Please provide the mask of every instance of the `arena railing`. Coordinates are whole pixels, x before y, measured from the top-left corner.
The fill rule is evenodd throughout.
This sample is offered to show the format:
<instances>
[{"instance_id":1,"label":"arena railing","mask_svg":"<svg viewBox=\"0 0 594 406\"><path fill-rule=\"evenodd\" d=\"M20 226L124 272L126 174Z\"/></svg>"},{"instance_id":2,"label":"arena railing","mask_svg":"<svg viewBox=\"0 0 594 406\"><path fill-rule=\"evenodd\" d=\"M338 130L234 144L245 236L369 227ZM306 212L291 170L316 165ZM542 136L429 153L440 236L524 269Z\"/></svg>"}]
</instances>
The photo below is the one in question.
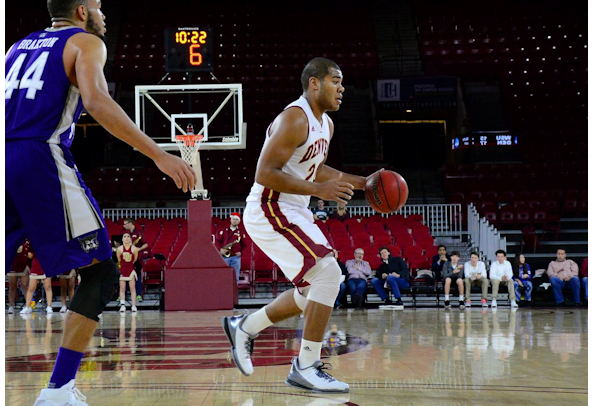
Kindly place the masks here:
<instances>
[{"instance_id":1,"label":"arena railing","mask_svg":"<svg viewBox=\"0 0 594 406\"><path fill-rule=\"evenodd\" d=\"M502 237L500 232L493 225L489 223L487 219L483 217L481 218L475 206L472 203L467 206L468 214L468 232L471 244L475 247L477 252L479 252L480 258L492 262L496 260L495 252L499 249L501 249L507 252L507 244L506 237Z\"/></svg>"},{"instance_id":2,"label":"arena railing","mask_svg":"<svg viewBox=\"0 0 594 406\"><path fill-rule=\"evenodd\" d=\"M461 204L428 204L424 205L406 205L394 214L400 214L406 217L410 215L422 215L424 224L430 227L431 233L434 237L443 236L457 237L461 238L463 233L462 226L462 209ZM187 208L106 208L102 210L103 216L113 221L117 221L123 218L146 218L150 219L161 218L170 219L180 217L187 217ZM243 213L245 207L212 207L212 217L226 218L235 212ZM352 216L362 216L366 217L378 214L368 206L348 206L347 208ZM384 214L383 217L390 216Z\"/></svg>"}]
</instances>

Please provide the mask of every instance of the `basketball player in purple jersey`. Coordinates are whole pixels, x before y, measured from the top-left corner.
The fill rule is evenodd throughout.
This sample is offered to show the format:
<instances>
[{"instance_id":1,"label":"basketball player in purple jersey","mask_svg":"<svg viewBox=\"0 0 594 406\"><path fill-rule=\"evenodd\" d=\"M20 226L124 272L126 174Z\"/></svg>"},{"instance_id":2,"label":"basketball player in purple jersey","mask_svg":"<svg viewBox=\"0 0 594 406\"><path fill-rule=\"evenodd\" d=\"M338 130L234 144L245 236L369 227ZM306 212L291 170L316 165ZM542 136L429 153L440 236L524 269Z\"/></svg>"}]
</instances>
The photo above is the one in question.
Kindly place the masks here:
<instances>
[{"instance_id":1,"label":"basketball player in purple jersey","mask_svg":"<svg viewBox=\"0 0 594 406\"><path fill-rule=\"evenodd\" d=\"M196 179L192 168L178 157L167 153L137 128L122 109L110 97L103 71L106 60L106 48L102 39L106 31L100 0L48 0L47 5L53 27L32 34L14 44L6 55L5 100L5 174L6 269L9 269L19 245L27 236L35 248L39 260L48 278L79 267L81 283L70 303L62 341L48 388L43 390L34 405L87 405L84 398L74 386L74 379L84 352L96 328L99 316L118 286L119 271L111 259L110 243L99 207L78 172L69 148L74 135L74 127L83 107L110 133L145 154L185 192L194 187Z\"/></svg>"}]
</instances>

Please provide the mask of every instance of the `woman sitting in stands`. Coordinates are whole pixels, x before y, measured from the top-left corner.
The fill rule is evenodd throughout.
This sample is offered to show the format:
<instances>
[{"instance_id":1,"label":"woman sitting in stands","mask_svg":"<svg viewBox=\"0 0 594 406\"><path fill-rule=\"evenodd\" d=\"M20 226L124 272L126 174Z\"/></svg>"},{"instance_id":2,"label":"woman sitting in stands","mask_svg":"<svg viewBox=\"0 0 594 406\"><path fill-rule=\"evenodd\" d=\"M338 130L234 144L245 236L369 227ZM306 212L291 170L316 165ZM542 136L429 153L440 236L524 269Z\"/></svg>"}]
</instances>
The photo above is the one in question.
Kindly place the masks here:
<instances>
[{"instance_id":1,"label":"woman sitting in stands","mask_svg":"<svg viewBox=\"0 0 594 406\"><path fill-rule=\"evenodd\" d=\"M348 219L351 217L350 213L348 209L346 209L345 204L341 203L338 203L337 208L332 214L331 217L333 219L337 219L341 221L345 221L343 220Z\"/></svg>"},{"instance_id":2,"label":"woman sitting in stands","mask_svg":"<svg viewBox=\"0 0 594 406\"><path fill-rule=\"evenodd\" d=\"M532 272L529 265L526 261L524 254L518 254L515 259L513 268L514 276L514 282L516 298L516 302L524 304L531 302L531 294L533 289L533 285L531 281L532 276ZM524 290L525 303L520 301L521 297L521 290Z\"/></svg>"}]
</instances>

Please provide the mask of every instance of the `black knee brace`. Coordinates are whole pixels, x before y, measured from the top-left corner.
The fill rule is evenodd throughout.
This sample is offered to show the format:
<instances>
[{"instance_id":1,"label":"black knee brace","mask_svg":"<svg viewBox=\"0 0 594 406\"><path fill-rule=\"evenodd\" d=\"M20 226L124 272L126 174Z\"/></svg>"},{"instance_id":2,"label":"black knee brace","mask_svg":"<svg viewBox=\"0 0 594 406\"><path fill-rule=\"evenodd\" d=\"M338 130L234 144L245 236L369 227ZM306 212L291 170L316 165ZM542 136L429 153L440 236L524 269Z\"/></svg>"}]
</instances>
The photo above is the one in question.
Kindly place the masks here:
<instances>
[{"instance_id":1,"label":"black knee brace","mask_svg":"<svg viewBox=\"0 0 594 406\"><path fill-rule=\"evenodd\" d=\"M95 321L99 321L98 315L100 314L111 299L119 284L120 272L116 264L110 259L85 268L78 269L81 277L81 281L69 305L69 310L82 315Z\"/></svg>"}]
</instances>

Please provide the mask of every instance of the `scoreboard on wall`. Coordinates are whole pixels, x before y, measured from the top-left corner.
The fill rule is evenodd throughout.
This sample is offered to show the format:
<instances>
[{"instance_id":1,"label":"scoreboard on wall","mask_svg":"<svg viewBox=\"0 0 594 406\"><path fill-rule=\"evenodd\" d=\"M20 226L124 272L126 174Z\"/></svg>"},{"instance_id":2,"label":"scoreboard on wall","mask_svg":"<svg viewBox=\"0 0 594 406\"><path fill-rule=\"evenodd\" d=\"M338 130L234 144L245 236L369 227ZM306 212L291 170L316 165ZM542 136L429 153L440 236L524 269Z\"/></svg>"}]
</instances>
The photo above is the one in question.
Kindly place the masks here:
<instances>
[{"instance_id":1,"label":"scoreboard on wall","mask_svg":"<svg viewBox=\"0 0 594 406\"><path fill-rule=\"evenodd\" d=\"M451 149L456 150L477 147L518 146L518 136L516 135L505 132L474 132L469 134L451 137Z\"/></svg>"},{"instance_id":2,"label":"scoreboard on wall","mask_svg":"<svg viewBox=\"0 0 594 406\"><path fill-rule=\"evenodd\" d=\"M168 72L213 72L213 62L214 38L212 34L212 28L185 27L165 28L165 70Z\"/></svg>"}]
</instances>

